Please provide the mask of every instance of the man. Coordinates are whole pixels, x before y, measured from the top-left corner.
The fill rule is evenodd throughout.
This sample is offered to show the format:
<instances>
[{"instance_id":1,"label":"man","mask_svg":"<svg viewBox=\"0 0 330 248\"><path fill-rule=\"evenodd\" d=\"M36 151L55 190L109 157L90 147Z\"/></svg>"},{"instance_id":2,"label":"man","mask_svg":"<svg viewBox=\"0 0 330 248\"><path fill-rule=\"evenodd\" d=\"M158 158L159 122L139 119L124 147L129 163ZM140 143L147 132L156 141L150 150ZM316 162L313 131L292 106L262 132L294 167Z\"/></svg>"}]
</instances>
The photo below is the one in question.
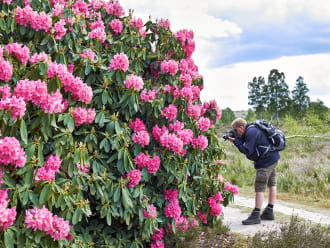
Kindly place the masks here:
<instances>
[{"instance_id":1,"label":"man","mask_svg":"<svg viewBox=\"0 0 330 248\"><path fill-rule=\"evenodd\" d=\"M261 224L261 220L274 220L273 208L276 197L276 166L280 156L278 151L270 151L266 152L266 147L270 144L265 134L252 123L247 123L244 119L238 118L232 122L232 128L236 131L238 136L234 138L230 136L228 139L238 148L241 153L245 154L248 159L254 161L254 166L256 170L255 185L255 190L256 194L255 199L255 208L247 219L241 222L245 225ZM260 216L260 211L262 206L266 185L268 186L269 194L268 205Z\"/></svg>"}]
</instances>

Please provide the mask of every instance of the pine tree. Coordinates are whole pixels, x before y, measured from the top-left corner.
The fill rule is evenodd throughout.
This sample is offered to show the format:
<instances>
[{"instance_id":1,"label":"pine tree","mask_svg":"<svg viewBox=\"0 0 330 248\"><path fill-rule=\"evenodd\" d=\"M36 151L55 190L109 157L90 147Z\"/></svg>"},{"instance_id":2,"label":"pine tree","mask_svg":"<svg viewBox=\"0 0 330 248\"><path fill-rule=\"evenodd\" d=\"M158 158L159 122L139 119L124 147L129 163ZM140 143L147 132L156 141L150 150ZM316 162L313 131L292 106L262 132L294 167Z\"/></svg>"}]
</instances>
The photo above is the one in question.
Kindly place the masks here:
<instances>
[{"instance_id":1,"label":"pine tree","mask_svg":"<svg viewBox=\"0 0 330 248\"><path fill-rule=\"evenodd\" d=\"M310 99L308 95L307 97L307 92L309 91L303 77L299 76L297 80L296 79L296 84L294 89L292 92L293 112L294 115L297 116L303 116L307 109L310 105Z\"/></svg>"},{"instance_id":2,"label":"pine tree","mask_svg":"<svg viewBox=\"0 0 330 248\"><path fill-rule=\"evenodd\" d=\"M265 81L264 77L260 76L258 78L254 77L252 81L248 83L249 94L248 96L249 102L248 104L253 106L253 107L256 112L256 114L260 116L260 119L262 119L262 114L265 108L266 102L265 85Z\"/></svg>"}]
</instances>

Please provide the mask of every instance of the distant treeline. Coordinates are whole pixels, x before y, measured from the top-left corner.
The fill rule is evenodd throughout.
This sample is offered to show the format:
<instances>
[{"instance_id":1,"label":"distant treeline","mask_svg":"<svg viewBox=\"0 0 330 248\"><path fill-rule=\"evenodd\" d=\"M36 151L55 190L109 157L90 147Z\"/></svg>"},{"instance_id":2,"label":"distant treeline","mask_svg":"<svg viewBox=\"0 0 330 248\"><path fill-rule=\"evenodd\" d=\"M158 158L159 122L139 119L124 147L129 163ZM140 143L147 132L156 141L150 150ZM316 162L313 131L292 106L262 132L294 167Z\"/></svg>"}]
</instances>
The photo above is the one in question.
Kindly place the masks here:
<instances>
[{"instance_id":1,"label":"distant treeline","mask_svg":"<svg viewBox=\"0 0 330 248\"><path fill-rule=\"evenodd\" d=\"M248 104L254 108L249 110L244 118L248 121L253 121L256 119L266 119L279 124L280 120L288 116L298 120L303 120L316 118L321 121L326 125L330 125L330 110L320 99L315 102L310 101L310 98L307 94L309 90L305 82L303 77L299 76L297 80L294 89L290 92L287 84L285 81L285 74L276 69L272 69L269 74L267 82L266 82L264 77L260 76L258 77L254 77L252 81L248 83L249 94L248 97ZM220 120L221 123L230 124L236 117L235 113L229 107L222 110L222 116Z\"/></svg>"}]
</instances>

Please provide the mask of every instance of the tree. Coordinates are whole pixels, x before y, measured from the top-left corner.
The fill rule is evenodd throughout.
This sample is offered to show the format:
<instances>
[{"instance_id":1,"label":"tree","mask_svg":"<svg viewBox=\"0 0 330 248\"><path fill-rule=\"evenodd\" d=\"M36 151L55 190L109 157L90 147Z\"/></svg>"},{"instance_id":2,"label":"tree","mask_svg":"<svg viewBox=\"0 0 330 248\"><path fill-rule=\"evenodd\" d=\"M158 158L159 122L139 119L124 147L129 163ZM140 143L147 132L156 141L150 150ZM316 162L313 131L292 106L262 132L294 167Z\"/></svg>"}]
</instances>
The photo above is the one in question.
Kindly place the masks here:
<instances>
[{"instance_id":1,"label":"tree","mask_svg":"<svg viewBox=\"0 0 330 248\"><path fill-rule=\"evenodd\" d=\"M249 122L254 122L256 120L256 116L255 112L251 109L248 109L248 112L246 116L245 117L246 121Z\"/></svg>"},{"instance_id":2,"label":"tree","mask_svg":"<svg viewBox=\"0 0 330 248\"><path fill-rule=\"evenodd\" d=\"M305 113L310 104L310 99L308 95L307 97L307 92L309 91L303 77L299 76L297 80L296 79L296 84L294 89L292 92L292 101L293 107L292 105L293 111L293 115L297 116L302 117Z\"/></svg>"},{"instance_id":3,"label":"tree","mask_svg":"<svg viewBox=\"0 0 330 248\"><path fill-rule=\"evenodd\" d=\"M284 115L286 113L289 106L290 98L290 93L288 89L288 86L285 81L285 76L283 72L280 73L277 69L272 69L268 77L268 82L265 88L267 93L267 110L271 115L271 119L273 119L275 113L275 117L277 121L278 124L279 122L279 117Z\"/></svg>"},{"instance_id":4,"label":"tree","mask_svg":"<svg viewBox=\"0 0 330 248\"><path fill-rule=\"evenodd\" d=\"M180 228L180 223L188 223L194 226L200 219L211 225L215 223L222 209L220 204L228 205L238 188L217 178L224 165L220 162L224 153L220 146L213 124L220 118L220 111L215 101L202 105L199 95L203 87L203 80L191 56L195 46L192 31L184 30L174 33L170 30L168 20L161 20L157 23L150 20L145 23L130 12L127 16L117 1L61 1L55 0L9 1L0 2L0 214L0 247L136 247L159 246L164 232Z\"/></svg>"},{"instance_id":5,"label":"tree","mask_svg":"<svg viewBox=\"0 0 330 248\"><path fill-rule=\"evenodd\" d=\"M222 115L220 121L222 123L227 124L231 124L231 123L236 117L233 111L228 107L224 109L222 109Z\"/></svg>"},{"instance_id":6,"label":"tree","mask_svg":"<svg viewBox=\"0 0 330 248\"><path fill-rule=\"evenodd\" d=\"M262 119L262 114L265 109L266 102L267 96L266 98L265 85L265 81L264 77L259 76L258 78L256 77L253 78L252 82L249 82L248 85L249 93L248 97L249 101L248 104L253 106L253 107L260 119Z\"/></svg>"}]
</instances>

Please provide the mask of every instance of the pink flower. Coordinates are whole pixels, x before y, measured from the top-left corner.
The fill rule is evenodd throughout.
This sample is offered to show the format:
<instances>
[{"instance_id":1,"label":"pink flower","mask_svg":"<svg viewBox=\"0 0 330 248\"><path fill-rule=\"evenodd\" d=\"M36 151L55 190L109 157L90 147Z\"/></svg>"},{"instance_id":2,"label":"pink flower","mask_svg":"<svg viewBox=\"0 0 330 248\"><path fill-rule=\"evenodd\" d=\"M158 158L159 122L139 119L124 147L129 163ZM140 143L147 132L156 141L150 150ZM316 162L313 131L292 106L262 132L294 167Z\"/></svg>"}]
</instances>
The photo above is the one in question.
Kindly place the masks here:
<instances>
[{"instance_id":1,"label":"pink flower","mask_svg":"<svg viewBox=\"0 0 330 248\"><path fill-rule=\"evenodd\" d=\"M161 64L161 71L164 73L170 73L172 76L176 74L178 70L178 63L176 61L172 60L166 61L164 60Z\"/></svg>"},{"instance_id":2,"label":"pink flower","mask_svg":"<svg viewBox=\"0 0 330 248\"><path fill-rule=\"evenodd\" d=\"M18 115L21 119L25 114L26 108L26 103L25 103L23 98L19 97L18 99L16 96L11 96L13 97L9 97L0 100L0 110L11 111L12 115L12 119L16 120Z\"/></svg>"},{"instance_id":3,"label":"pink flower","mask_svg":"<svg viewBox=\"0 0 330 248\"><path fill-rule=\"evenodd\" d=\"M166 188L164 191L164 196L165 200L167 200L171 203L177 203L178 201L178 190L176 189L173 190L169 189L167 190Z\"/></svg>"},{"instance_id":4,"label":"pink flower","mask_svg":"<svg viewBox=\"0 0 330 248\"><path fill-rule=\"evenodd\" d=\"M63 97L58 88L56 91L56 92L53 93L44 100L41 104L41 109L44 110L45 113L61 113L65 111L67 107L67 101L63 99Z\"/></svg>"},{"instance_id":5,"label":"pink flower","mask_svg":"<svg viewBox=\"0 0 330 248\"><path fill-rule=\"evenodd\" d=\"M89 171L89 165L85 163L85 164L82 165L79 163L76 164L78 170L79 170L84 173L88 173Z\"/></svg>"},{"instance_id":6,"label":"pink flower","mask_svg":"<svg viewBox=\"0 0 330 248\"><path fill-rule=\"evenodd\" d=\"M155 218L157 215L157 211L153 204L149 204L148 207L150 209L144 210L143 211L143 216L147 218Z\"/></svg>"},{"instance_id":7,"label":"pink flower","mask_svg":"<svg viewBox=\"0 0 330 248\"><path fill-rule=\"evenodd\" d=\"M5 137L4 139L0 139L0 165L4 165L5 166L11 164L15 164L17 168L18 167L22 167L25 165L26 159L25 151L24 150L20 145L19 141L14 137Z\"/></svg>"},{"instance_id":8,"label":"pink flower","mask_svg":"<svg viewBox=\"0 0 330 248\"><path fill-rule=\"evenodd\" d=\"M84 1L80 0L76 2L75 2L72 7L74 13L79 16L82 14L83 14L87 15L88 11L88 7L86 3Z\"/></svg>"},{"instance_id":9,"label":"pink flower","mask_svg":"<svg viewBox=\"0 0 330 248\"><path fill-rule=\"evenodd\" d=\"M147 155L143 153L141 153L137 155L134 160L135 164L137 165L139 169L141 169L148 165L150 160L150 155Z\"/></svg>"},{"instance_id":10,"label":"pink flower","mask_svg":"<svg viewBox=\"0 0 330 248\"><path fill-rule=\"evenodd\" d=\"M157 86L155 86L153 90L149 90L148 93L146 88L142 91L140 95L141 99L142 102L149 101L153 100L157 98Z\"/></svg>"},{"instance_id":11,"label":"pink flower","mask_svg":"<svg viewBox=\"0 0 330 248\"><path fill-rule=\"evenodd\" d=\"M89 36L94 39L98 39L101 43L104 43L106 38L106 34L104 30L104 28L98 27L94 29L90 32Z\"/></svg>"},{"instance_id":12,"label":"pink flower","mask_svg":"<svg viewBox=\"0 0 330 248\"><path fill-rule=\"evenodd\" d=\"M45 165L34 172L35 175L34 176L35 182L37 183L41 181L46 180L50 183L51 181L55 180L55 174L60 172L59 168L60 169L62 161L57 155L51 155L47 158L47 162L44 164ZM36 177L37 174L37 179Z\"/></svg>"},{"instance_id":13,"label":"pink flower","mask_svg":"<svg viewBox=\"0 0 330 248\"><path fill-rule=\"evenodd\" d=\"M169 218L178 219L180 217L181 213L181 209L178 203L170 203L165 207L164 212L165 216Z\"/></svg>"},{"instance_id":14,"label":"pink flower","mask_svg":"<svg viewBox=\"0 0 330 248\"><path fill-rule=\"evenodd\" d=\"M110 26L113 30L115 34L116 35L122 32L123 27L122 22L118 19L114 19L110 22Z\"/></svg>"},{"instance_id":15,"label":"pink flower","mask_svg":"<svg viewBox=\"0 0 330 248\"><path fill-rule=\"evenodd\" d=\"M119 53L121 54L116 54L112 60L110 62L109 70L115 70L120 69L124 71L125 73L128 69L129 65L129 61L127 55L123 53Z\"/></svg>"},{"instance_id":16,"label":"pink flower","mask_svg":"<svg viewBox=\"0 0 330 248\"><path fill-rule=\"evenodd\" d=\"M26 64L29 59L30 55L30 51L28 47L22 44L16 43L11 43L7 45L6 44L5 49L7 49L10 55L13 54L15 55L20 62L24 65Z\"/></svg>"},{"instance_id":17,"label":"pink flower","mask_svg":"<svg viewBox=\"0 0 330 248\"><path fill-rule=\"evenodd\" d=\"M147 172L148 170L148 173L152 174L156 172L157 172L157 171L159 168L160 164L160 160L159 156L155 155L157 156L155 156L151 159L149 161L147 165L148 167Z\"/></svg>"},{"instance_id":18,"label":"pink flower","mask_svg":"<svg viewBox=\"0 0 330 248\"><path fill-rule=\"evenodd\" d=\"M159 241L163 238L164 234L164 229L161 227L160 226L159 231L156 231L155 227L153 230L153 234L151 238L153 241Z\"/></svg>"},{"instance_id":19,"label":"pink flower","mask_svg":"<svg viewBox=\"0 0 330 248\"><path fill-rule=\"evenodd\" d=\"M198 212L197 215L202 221L204 224L208 224L207 223L206 213L204 213Z\"/></svg>"},{"instance_id":20,"label":"pink flower","mask_svg":"<svg viewBox=\"0 0 330 248\"><path fill-rule=\"evenodd\" d=\"M141 18L139 18L133 17L130 22L130 25L140 30L140 28L141 30L143 26L143 22Z\"/></svg>"},{"instance_id":21,"label":"pink flower","mask_svg":"<svg viewBox=\"0 0 330 248\"><path fill-rule=\"evenodd\" d=\"M237 195L239 193L239 189L237 185L233 185L228 182L225 182L224 190L227 190L231 192L232 193Z\"/></svg>"},{"instance_id":22,"label":"pink flower","mask_svg":"<svg viewBox=\"0 0 330 248\"><path fill-rule=\"evenodd\" d=\"M11 96L10 88L7 84L3 86L0 86L0 99L3 98L3 99L7 98Z\"/></svg>"},{"instance_id":23,"label":"pink flower","mask_svg":"<svg viewBox=\"0 0 330 248\"><path fill-rule=\"evenodd\" d=\"M67 29L63 26L65 26L65 22L63 19L59 21L54 24L54 30L56 35L55 38L56 40L60 40L66 33Z\"/></svg>"},{"instance_id":24,"label":"pink flower","mask_svg":"<svg viewBox=\"0 0 330 248\"><path fill-rule=\"evenodd\" d=\"M141 120L138 118L136 118L136 120L131 122L130 124L130 128L134 130L135 132L144 131L146 130L146 127L142 120Z\"/></svg>"},{"instance_id":25,"label":"pink flower","mask_svg":"<svg viewBox=\"0 0 330 248\"><path fill-rule=\"evenodd\" d=\"M188 105L187 114L192 117L192 119L196 120L200 117L201 113L202 106L198 104L196 105L194 105L190 103Z\"/></svg>"},{"instance_id":26,"label":"pink flower","mask_svg":"<svg viewBox=\"0 0 330 248\"><path fill-rule=\"evenodd\" d=\"M11 79L13 72L13 66L8 60L4 60L1 56L0 59L0 80L5 81L3 82L7 82Z\"/></svg>"},{"instance_id":27,"label":"pink flower","mask_svg":"<svg viewBox=\"0 0 330 248\"><path fill-rule=\"evenodd\" d=\"M40 52L42 53L37 54L39 53L35 53L29 60L31 64L34 64L40 62L38 61L43 61L47 63L50 63L49 55L48 55L44 52Z\"/></svg>"},{"instance_id":28,"label":"pink flower","mask_svg":"<svg viewBox=\"0 0 330 248\"><path fill-rule=\"evenodd\" d=\"M139 184L139 183L141 179L141 174L140 170L131 170L127 175L128 179L129 177L129 182L128 187L134 187Z\"/></svg>"},{"instance_id":29,"label":"pink flower","mask_svg":"<svg viewBox=\"0 0 330 248\"><path fill-rule=\"evenodd\" d=\"M162 27L168 30L170 30L170 21L167 19L160 19L158 23L159 27Z\"/></svg>"},{"instance_id":30,"label":"pink flower","mask_svg":"<svg viewBox=\"0 0 330 248\"><path fill-rule=\"evenodd\" d=\"M176 118L177 112L177 107L175 105L171 104L169 106L164 108L162 111L162 116L164 116L170 121L171 121Z\"/></svg>"},{"instance_id":31,"label":"pink flower","mask_svg":"<svg viewBox=\"0 0 330 248\"><path fill-rule=\"evenodd\" d=\"M193 139L193 131L190 129L184 129L179 131L178 130L177 134L179 138L183 141L183 145L186 145L190 143Z\"/></svg>"},{"instance_id":32,"label":"pink flower","mask_svg":"<svg viewBox=\"0 0 330 248\"><path fill-rule=\"evenodd\" d=\"M201 117L198 121L197 123L198 127L201 131L207 131L209 129L210 125L211 124L209 119L205 117Z\"/></svg>"},{"instance_id":33,"label":"pink flower","mask_svg":"<svg viewBox=\"0 0 330 248\"><path fill-rule=\"evenodd\" d=\"M69 223L69 222L64 220L64 219L52 214L44 205L40 210L36 206L32 209L26 210L25 223L27 224L26 228L31 228L35 231L40 230L45 232L52 237L54 241L57 240L62 240L66 239L69 235L70 228Z\"/></svg>"},{"instance_id":34,"label":"pink flower","mask_svg":"<svg viewBox=\"0 0 330 248\"><path fill-rule=\"evenodd\" d=\"M154 241L156 242L151 242L150 246L152 247L150 248L164 248L165 246L163 241Z\"/></svg>"},{"instance_id":35,"label":"pink flower","mask_svg":"<svg viewBox=\"0 0 330 248\"><path fill-rule=\"evenodd\" d=\"M132 74L133 75L131 75L126 79L125 83L125 87L127 88L131 88L137 91L141 90L143 87L144 83L142 77L138 76L136 76Z\"/></svg>"},{"instance_id":36,"label":"pink flower","mask_svg":"<svg viewBox=\"0 0 330 248\"><path fill-rule=\"evenodd\" d=\"M7 189L0 189L0 231L3 231L13 224L16 218L16 214L17 214L16 210L16 206L10 209L8 207L9 200L6 198L8 198Z\"/></svg>"},{"instance_id":37,"label":"pink flower","mask_svg":"<svg viewBox=\"0 0 330 248\"><path fill-rule=\"evenodd\" d=\"M93 62L97 61L96 60L96 56L94 52L90 49L89 49L84 52L85 53L80 54L81 58L86 58L92 61Z\"/></svg>"},{"instance_id":38,"label":"pink flower","mask_svg":"<svg viewBox=\"0 0 330 248\"><path fill-rule=\"evenodd\" d=\"M193 138L192 143L193 148L198 148L202 150L204 150L208 145L208 141L206 137L202 135L201 135L199 136L197 137L199 138Z\"/></svg>"},{"instance_id":39,"label":"pink flower","mask_svg":"<svg viewBox=\"0 0 330 248\"><path fill-rule=\"evenodd\" d=\"M176 120L174 124L169 124L169 129L173 131L177 132L183 129L184 127L184 123L177 120Z\"/></svg>"},{"instance_id":40,"label":"pink flower","mask_svg":"<svg viewBox=\"0 0 330 248\"><path fill-rule=\"evenodd\" d=\"M83 124L90 124L94 121L96 114L94 109L87 109L79 107L74 109L73 110L71 113L72 115L75 119L75 126L79 126Z\"/></svg>"},{"instance_id":41,"label":"pink flower","mask_svg":"<svg viewBox=\"0 0 330 248\"><path fill-rule=\"evenodd\" d=\"M143 146L145 146L149 144L150 140L149 133L146 131L140 131L136 133L135 132L132 138L133 142L141 144Z\"/></svg>"}]
</instances>

